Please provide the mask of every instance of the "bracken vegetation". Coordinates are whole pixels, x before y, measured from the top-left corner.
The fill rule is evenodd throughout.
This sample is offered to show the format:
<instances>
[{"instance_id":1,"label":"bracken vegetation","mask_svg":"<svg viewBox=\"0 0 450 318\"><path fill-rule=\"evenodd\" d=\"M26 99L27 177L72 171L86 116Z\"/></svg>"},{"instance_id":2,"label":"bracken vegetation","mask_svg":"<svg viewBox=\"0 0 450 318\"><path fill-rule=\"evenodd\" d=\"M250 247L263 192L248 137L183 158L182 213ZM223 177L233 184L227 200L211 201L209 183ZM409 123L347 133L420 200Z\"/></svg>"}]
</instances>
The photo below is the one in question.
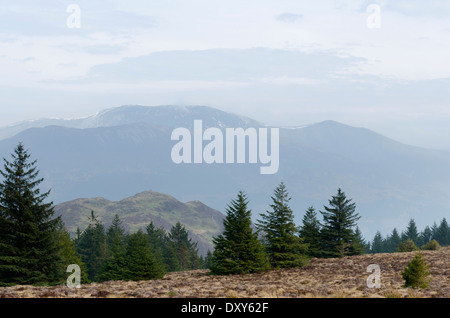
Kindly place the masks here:
<instances>
[{"instance_id":1,"label":"bracken vegetation","mask_svg":"<svg viewBox=\"0 0 450 318\"><path fill-rule=\"evenodd\" d=\"M401 273L414 258L416 252L390 253L385 253L349 256L341 258L313 258L305 267L265 271L251 274L221 276L211 275L209 270L198 270L167 273L162 279L137 281L108 281L101 283L84 284L79 288L69 288L64 285L47 287L33 286L16 286L0 288L0 297L31 297L110 298L150 298L173 297L190 298L194 297L207 298L267 298L340 298L344 297L367 298L450 298L450 270L448 263L450 256L450 247L444 247L437 251L422 251L423 259L429 266L431 280L428 288L422 289L406 288ZM381 271L381 288L367 288L367 280L371 273L366 271L369 264L379 264Z\"/></svg>"}]
</instances>

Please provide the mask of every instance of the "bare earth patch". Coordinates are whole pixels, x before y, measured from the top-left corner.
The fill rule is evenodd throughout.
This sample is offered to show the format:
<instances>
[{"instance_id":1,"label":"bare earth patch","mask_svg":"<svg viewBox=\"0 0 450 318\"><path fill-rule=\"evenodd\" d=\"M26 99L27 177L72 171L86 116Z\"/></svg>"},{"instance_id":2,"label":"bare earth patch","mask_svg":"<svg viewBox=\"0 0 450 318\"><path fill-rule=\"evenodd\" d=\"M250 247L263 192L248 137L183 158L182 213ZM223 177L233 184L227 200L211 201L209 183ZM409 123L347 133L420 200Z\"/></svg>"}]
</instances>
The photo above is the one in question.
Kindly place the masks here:
<instances>
[{"instance_id":1,"label":"bare earth patch","mask_svg":"<svg viewBox=\"0 0 450 318\"><path fill-rule=\"evenodd\" d=\"M208 270L199 270L169 273L162 279L147 281L112 281L100 283L84 284L79 289L69 288L65 285L48 287L28 286L17 286L0 288L0 298L174 298L299 298L342 298L371 298L375 297L388 298L450 298L450 247L446 247L436 251L422 251L425 261L430 265L431 279L430 288L417 290L409 288L403 288L403 280L400 274L417 252L365 255L348 257L336 259L311 259L309 265L298 269L272 270L255 274L222 276L210 275ZM372 272L367 272L367 267L371 264L379 264L381 271L381 288L367 288L367 279Z\"/></svg>"}]
</instances>

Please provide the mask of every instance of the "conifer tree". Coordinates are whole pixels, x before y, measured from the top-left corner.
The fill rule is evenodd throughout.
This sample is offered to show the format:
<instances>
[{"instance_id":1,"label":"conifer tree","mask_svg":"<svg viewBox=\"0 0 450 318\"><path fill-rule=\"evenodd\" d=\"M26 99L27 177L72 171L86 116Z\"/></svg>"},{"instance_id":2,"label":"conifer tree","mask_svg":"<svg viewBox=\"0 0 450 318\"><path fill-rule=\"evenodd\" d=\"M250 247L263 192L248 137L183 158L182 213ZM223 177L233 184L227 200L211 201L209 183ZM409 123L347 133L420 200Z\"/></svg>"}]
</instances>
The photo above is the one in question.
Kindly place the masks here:
<instances>
[{"instance_id":1,"label":"conifer tree","mask_svg":"<svg viewBox=\"0 0 450 318\"><path fill-rule=\"evenodd\" d=\"M419 235L415 221L411 218L406 229L402 234L402 241L406 241L407 239L411 239L414 243L416 246L418 243L418 241Z\"/></svg>"},{"instance_id":2,"label":"conifer tree","mask_svg":"<svg viewBox=\"0 0 450 318\"><path fill-rule=\"evenodd\" d=\"M38 178L39 172L36 167L36 161L30 161L30 156L22 143L19 143L12 154L12 161L4 160L4 170L0 170L3 180L0 184L0 285L27 284L54 284L59 283L64 279L65 273L57 240L58 236L57 228L60 221L59 218L54 218L53 202L45 203L50 191L42 193L38 187L44 179Z\"/></svg>"},{"instance_id":3,"label":"conifer tree","mask_svg":"<svg viewBox=\"0 0 450 318\"><path fill-rule=\"evenodd\" d=\"M420 232L418 240L418 246L421 246L426 244L432 240L432 232L430 227L428 226L426 226L423 231Z\"/></svg>"},{"instance_id":4,"label":"conifer tree","mask_svg":"<svg viewBox=\"0 0 450 318\"><path fill-rule=\"evenodd\" d=\"M297 235L298 230L295 225L293 212L289 206L290 199L285 184L282 182L275 190L272 198L273 202L270 206L271 210L266 212L266 214L261 214L262 220L259 220L257 226L263 233L267 252L270 260L272 268L284 268L299 267L305 265L307 261L306 254L306 246Z\"/></svg>"},{"instance_id":5,"label":"conifer tree","mask_svg":"<svg viewBox=\"0 0 450 318\"><path fill-rule=\"evenodd\" d=\"M320 223L317 218L317 214L313 206L310 206L306 211L305 215L303 217L302 221L302 225L300 226L299 235L303 242L308 245L308 255L315 257L321 257L322 255L320 236L321 229L320 227Z\"/></svg>"},{"instance_id":6,"label":"conifer tree","mask_svg":"<svg viewBox=\"0 0 450 318\"><path fill-rule=\"evenodd\" d=\"M377 231L372 242L371 247L371 253L375 254L376 253L380 253L384 252L384 241L380 231Z\"/></svg>"},{"instance_id":7,"label":"conifer tree","mask_svg":"<svg viewBox=\"0 0 450 318\"><path fill-rule=\"evenodd\" d=\"M182 269L179 257L177 253L176 247L173 243L168 237L169 236L165 235L164 240L162 259L165 267L168 272L181 271Z\"/></svg>"},{"instance_id":8,"label":"conifer tree","mask_svg":"<svg viewBox=\"0 0 450 318\"><path fill-rule=\"evenodd\" d=\"M71 239L69 234L61 221L58 227L58 243L62 261L62 263L65 269L71 264L75 264L80 266L81 274L81 283L88 283L90 282L87 275L87 270L85 264L82 262L81 257L76 250L76 246L75 242Z\"/></svg>"},{"instance_id":9,"label":"conifer tree","mask_svg":"<svg viewBox=\"0 0 450 318\"><path fill-rule=\"evenodd\" d=\"M394 228L392 232L387 241L387 252L392 253L397 252L399 246L401 242L401 239L399 234L396 228Z\"/></svg>"},{"instance_id":10,"label":"conifer tree","mask_svg":"<svg viewBox=\"0 0 450 318\"><path fill-rule=\"evenodd\" d=\"M258 237L258 234L254 232L251 226L251 211L247 206L248 204L246 196L241 190L236 199L231 202L226 211L226 216L223 222L224 230L222 234L214 238L213 241L215 248L211 258L211 273L221 275L237 274L252 273L269 269L270 265L262 244Z\"/></svg>"},{"instance_id":11,"label":"conifer tree","mask_svg":"<svg viewBox=\"0 0 450 318\"><path fill-rule=\"evenodd\" d=\"M169 240L177 256L179 264L182 270L188 270L198 268L199 264L197 245L197 243L193 242L189 237L189 233L181 223L177 222L171 229L168 235Z\"/></svg>"},{"instance_id":12,"label":"conifer tree","mask_svg":"<svg viewBox=\"0 0 450 318\"><path fill-rule=\"evenodd\" d=\"M105 260L102 265L100 272L95 276L97 280L101 281L114 280L119 280L123 279L123 268L126 266L125 261L125 253L127 240L127 236L123 227L120 219L117 214L116 214L113 220L106 233L106 255Z\"/></svg>"},{"instance_id":13,"label":"conifer tree","mask_svg":"<svg viewBox=\"0 0 450 318\"><path fill-rule=\"evenodd\" d=\"M365 254L366 250L366 243L358 226L355 230L353 236L350 242L351 242L348 255L360 255Z\"/></svg>"},{"instance_id":14,"label":"conifer tree","mask_svg":"<svg viewBox=\"0 0 450 318\"><path fill-rule=\"evenodd\" d=\"M123 270L123 279L136 281L137 280L146 280L162 278L164 276L165 272L163 264L157 259L150 249L148 239L141 229L135 233L131 234L128 243L125 256L125 262L126 266Z\"/></svg>"},{"instance_id":15,"label":"conifer tree","mask_svg":"<svg viewBox=\"0 0 450 318\"><path fill-rule=\"evenodd\" d=\"M165 250L166 238L166 233L165 231L162 227L156 228L152 220L147 226L146 229L147 236L149 240L150 247L155 256L161 259L163 259L163 251Z\"/></svg>"},{"instance_id":16,"label":"conifer tree","mask_svg":"<svg viewBox=\"0 0 450 318\"><path fill-rule=\"evenodd\" d=\"M107 255L107 247L105 230L102 222L97 219L93 210L89 218L89 226L81 233L80 237L76 240L77 244L77 250L86 266L88 274L89 280L96 280L98 274L100 274L105 262Z\"/></svg>"},{"instance_id":17,"label":"conifer tree","mask_svg":"<svg viewBox=\"0 0 450 318\"><path fill-rule=\"evenodd\" d=\"M437 241L437 237L436 237L438 225L437 225L436 221L434 221L431 227L432 237L432 239L436 239Z\"/></svg>"},{"instance_id":18,"label":"conifer tree","mask_svg":"<svg viewBox=\"0 0 450 318\"><path fill-rule=\"evenodd\" d=\"M450 245L450 227L445 218L443 218L440 223L436 228L433 237L441 246L445 246Z\"/></svg>"},{"instance_id":19,"label":"conifer tree","mask_svg":"<svg viewBox=\"0 0 450 318\"><path fill-rule=\"evenodd\" d=\"M338 193L329 200L330 207L324 206L325 211L320 211L323 216L324 222L321 233L324 255L328 257L341 257L349 254L352 243L355 234L353 229L356 225L356 221L361 217L355 212L356 206L351 199L347 199L345 193L338 189Z\"/></svg>"},{"instance_id":20,"label":"conifer tree","mask_svg":"<svg viewBox=\"0 0 450 318\"><path fill-rule=\"evenodd\" d=\"M405 281L404 287L421 288L429 288L430 278L429 265L425 261L421 252L415 254L415 256L411 262L409 262L407 266L402 273L402 276Z\"/></svg>"},{"instance_id":21,"label":"conifer tree","mask_svg":"<svg viewBox=\"0 0 450 318\"><path fill-rule=\"evenodd\" d=\"M204 258L204 262L202 268L203 268L207 269L211 267L211 262L212 254L210 250L208 250L207 253L206 257Z\"/></svg>"},{"instance_id":22,"label":"conifer tree","mask_svg":"<svg viewBox=\"0 0 450 318\"><path fill-rule=\"evenodd\" d=\"M115 215L111 224L108 228L106 232L106 237L108 256L109 257L113 258L118 255L122 255L125 252L127 236L124 229L123 224L117 213Z\"/></svg>"}]
</instances>

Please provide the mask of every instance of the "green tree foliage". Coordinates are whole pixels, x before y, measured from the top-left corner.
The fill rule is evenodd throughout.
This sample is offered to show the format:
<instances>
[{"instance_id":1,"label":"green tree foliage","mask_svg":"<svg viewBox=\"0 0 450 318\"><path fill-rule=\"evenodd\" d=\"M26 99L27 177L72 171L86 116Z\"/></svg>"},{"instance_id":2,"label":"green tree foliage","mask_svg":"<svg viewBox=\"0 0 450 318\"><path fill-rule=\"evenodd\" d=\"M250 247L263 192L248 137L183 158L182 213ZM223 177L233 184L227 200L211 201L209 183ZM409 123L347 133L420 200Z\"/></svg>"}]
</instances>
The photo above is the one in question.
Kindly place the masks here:
<instances>
[{"instance_id":1,"label":"green tree foliage","mask_svg":"<svg viewBox=\"0 0 450 318\"><path fill-rule=\"evenodd\" d=\"M189 270L194 269L199 267L199 262L197 244L193 242L189 237L189 233L181 223L177 222L171 229L168 235L169 243L171 247L175 252L176 257L177 256L179 265L181 270Z\"/></svg>"},{"instance_id":2,"label":"green tree foliage","mask_svg":"<svg viewBox=\"0 0 450 318\"><path fill-rule=\"evenodd\" d=\"M167 271L176 271L196 269L202 267L204 262L203 258L199 257L198 254L197 243L192 241L188 232L184 226L179 222L172 226L172 227L168 233L162 228L156 228L152 221L146 228L147 235L149 240L150 247L157 258L161 259Z\"/></svg>"},{"instance_id":3,"label":"green tree foliage","mask_svg":"<svg viewBox=\"0 0 450 318\"><path fill-rule=\"evenodd\" d=\"M435 240L433 239L426 244L422 246L421 247L422 250L439 250L441 247L439 243Z\"/></svg>"},{"instance_id":4,"label":"green tree foliage","mask_svg":"<svg viewBox=\"0 0 450 318\"><path fill-rule=\"evenodd\" d=\"M410 219L410 220L406 229L405 232L402 233L402 241L406 241L407 239L411 239L414 243L416 246L419 242L419 235L416 224L414 220L415 219Z\"/></svg>"},{"instance_id":5,"label":"green tree foliage","mask_svg":"<svg viewBox=\"0 0 450 318\"><path fill-rule=\"evenodd\" d=\"M148 237L140 229L137 232L130 235L125 255L125 264L122 275L124 280L147 280L161 278L164 276L165 272L163 264L155 257L150 248Z\"/></svg>"},{"instance_id":6,"label":"green tree foliage","mask_svg":"<svg viewBox=\"0 0 450 318\"><path fill-rule=\"evenodd\" d=\"M434 232L432 236L440 245L445 246L450 245L450 227L447 222L445 218L443 218L438 227L436 227Z\"/></svg>"},{"instance_id":7,"label":"green tree foliage","mask_svg":"<svg viewBox=\"0 0 450 318\"><path fill-rule=\"evenodd\" d=\"M76 246L75 242L71 239L69 234L65 228L61 221L58 227L58 240L59 250L61 255L62 263L65 269L71 264L75 264L80 266L81 272L81 283L88 283L90 282L87 275L87 270L85 265L82 261L80 256L76 250Z\"/></svg>"},{"instance_id":8,"label":"green tree foliage","mask_svg":"<svg viewBox=\"0 0 450 318\"><path fill-rule=\"evenodd\" d=\"M351 243L348 255L361 255L366 253L367 245L365 241L359 228L360 227L356 227Z\"/></svg>"},{"instance_id":9,"label":"green tree foliage","mask_svg":"<svg viewBox=\"0 0 450 318\"><path fill-rule=\"evenodd\" d=\"M127 235L124 230L122 222L116 213L114 217L111 224L108 228L106 232L107 253L109 258L113 258L117 256L123 255L125 251L127 240Z\"/></svg>"},{"instance_id":10,"label":"green tree foliage","mask_svg":"<svg viewBox=\"0 0 450 318\"><path fill-rule=\"evenodd\" d=\"M352 229L356 226L356 222L361 217L355 212L356 206L351 199L347 199L346 194L339 189L337 193L329 202L330 207L324 206L325 211L320 211L323 216L324 222L321 233L324 257L340 257L351 254L351 247L356 239L354 230Z\"/></svg>"},{"instance_id":11,"label":"green tree foliage","mask_svg":"<svg viewBox=\"0 0 450 318\"><path fill-rule=\"evenodd\" d=\"M416 251L420 249L415 245L415 244L412 239L409 238L402 242L401 242L398 248L398 252L407 252Z\"/></svg>"},{"instance_id":12,"label":"green tree foliage","mask_svg":"<svg viewBox=\"0 0 450 318\"><path fill-rule=\"evenodd\" d=\"M146 231L148 238L151 250L155 256L161 259L164 259L164 252L167 248L166 247L167 236L165 231L162 227L158 228L154 225L153 221L152 221L146 226Z\"/></svg>"},{"instance_id":13,"label":"green tree foliage","mask_svg":"<svg viewBox=\"0 0 450 318\"><path fill-rule=\"evenodd\" d=\"M212 252L209 250L208 249L206 257L204 259L203 263L201 267L205 269L207 269L211 267Z\"/></svg>"},{"instance_id":14,"label":"green tree foliage","mask_svg":"<svg viewBox=\"0 0 450 318\"><path fill-rule=\"evenodd\" d=\"M251 273L269 269L270 265L267 257L264 252L264 248L258 237L258 234L254 232L251 226L251 211L247 208L248 202L244 193L240 190L236 200L232 200L226 211L226 217L223 222L224 230L222 234L214 238L213 241L215 248L211 260L211 273L221 275Z\"/></svg>"},{"instance_id":15,"label":"green tree foliage","mask_svg":"<svg viewBox=\"0 0 450 318\"><path fill-rule=\"evenodd\" d=\"M90 280L96 280L99 273L105 264L107 256L107 246L105 230L103 224L96 218L94 211L91 211L91 214L89 218L89 225L80 235L76 241L77 251L80 255L82 260L85 264L87 269L87 273Z\"/></svg>"},{"instance_id":16,"label":"green tree foliage","mask_svg":"<svg viewBox=\"0 0 450 318\"><path fill-rule=\"evenodd\" d=\"M302 225L300 226L299 235L303 242L308 245L308 255L312 257L322 257L322 247L320 239L319 240L321 231L320 223L317 218L317 214L313 206L310 206L306 211L302 219Z\"/></svg>"},{"instance_id":17,"label":"green tree foliage","mask_svg":"<svg viewBox=\"0 0 450 318\"><path fill-rule=\"evenodd\" d=\"M433 249L439 246L447 246L449 242L446 239L450 230L444 217L438 226L435 221L432 226L426 226L423 231L419 232L417 231L417 227L414 220L410 219L407 229L400 235L395 227L391 235L389 235L385 238L382 237L379 231L375 235L371 245L370 253L391 253L401 251L413 251L418 250L418 246L421 246L421 249ZM418 243L414 243L413 238L416 238ZM433 241L436 241L437 246Z\"/></svg>"},{"instance_id":18,"label":"green tree foliage","mask_svg":"<svg viewBox=\"0 0 450 318\"><path fill-rule=\"evenodd\" d=\"M372 241L371 246L371 253L380 253L384 252L384 248L385 242L380 232L381 231L377 231Z\"/></svg>"},{"instance_id":19,"label":"green tree foliage","mask_svg":"<svg viewBox=\"0 0 450 318\"><path fill-rule=\"evenodd\" d=\"M102 265L102 267L99 273L94 274L97 280L101 281L114 280L119 280L123 279L123 269L126 265L125 255L128 236L123 227L122 222L117 214L116 214L111 224L106 231L106 246L105 259Z\"/></svg>"},{"instance_id":20,"label":"green tree foliage","mask_svg":"<svg viewBox=\"0 0 450 318\"><path fill-rule=\"evenodd\" d=\"M386 247L384 248L384 252L387 252L392 253L397 251L399 246L401 242L401 238L396 228L394 228L390 236L387 238L386 243Z\"/></svg>"},{"instance_id":21,"label":"green tree foliage","mask_svg":"<svg viewBox=\"0 0 450 318\"><path fill-rule=\"evenodd\" d=\"M407 266L402 273L402 276L405 282L404 287L421 288L429 288L430 278L429 265L425 261L422 254L419 251L415 256L411 262L409 262Z\"/></svg>"},{"instance_id":22,"label":"green tree foliage","mask_svg":"<svg viewBox=\"0 0 450 318\"><path fill-rule=\"evenodd\" d=\"M424 245L432 240L432 237L433 233L430 227L428 226L426 226L423 231L419 233L418 244L416 245L420 246Z\"/></svg>"},{"instance_id":23,"label":"green tree foliage","mask_svg":"<svg viewBox=\"0 0 450 318\"><path fill-rule=\"evenodd\" d=\"M50 191L42 193L38 187L44 179L38 177L39 172L35 165L37 161L30 161L30 155L20 142L12 155L12 161L4 160L4 170L0 170L3 180L0 184L0 285L27 284L53 284L60 283L65 277L65 271L58 245L58 230L59 218L53 218L54 212L51 203L44 203Z\"/></svg>"},{"instance_id":24,"label":"green tree foliage","mask_svg":"<svg viewBox=\"0 0 450 318\"><path fill-rule=\"evenodd\" d=\"M293 212L289 206L290 199L285 184L282 182L275 190L272 199L271 210L266 212L266 214L261 214L262 218L257 226L264 234L266 248L272 268L286 268L299 267L305 265L307 261L306 253L307 249L307 245L303 243L297 235L298 230L295 225Z\"/></svg>"}]
</instances>

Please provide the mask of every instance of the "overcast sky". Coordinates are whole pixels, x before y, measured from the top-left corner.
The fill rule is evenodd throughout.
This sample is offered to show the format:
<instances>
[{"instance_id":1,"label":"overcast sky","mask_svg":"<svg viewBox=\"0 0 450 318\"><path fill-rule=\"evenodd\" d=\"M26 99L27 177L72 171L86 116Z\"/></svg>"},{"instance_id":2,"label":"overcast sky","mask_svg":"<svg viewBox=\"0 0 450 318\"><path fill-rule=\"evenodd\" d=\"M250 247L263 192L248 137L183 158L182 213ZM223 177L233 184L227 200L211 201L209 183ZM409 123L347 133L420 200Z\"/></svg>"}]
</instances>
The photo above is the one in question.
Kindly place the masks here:
<instances>
[{"instance_id":1,"label":"overcast sky","mask_svg":"<svg viewBox=\"0 0 450 318\"><path fill-rule=\"evenodd\" d=\"M367 127L394 139L411 144L433 148L450 149L450 2L445 0L311 1L287 0L188 0L116 1L0 0L0 126L20 121L46 117L74 118L91 115L103 109L123 105L206 105L248 116L268 124L296 126L330 119L356 126Z\"/></svg>"}]
</instances>

